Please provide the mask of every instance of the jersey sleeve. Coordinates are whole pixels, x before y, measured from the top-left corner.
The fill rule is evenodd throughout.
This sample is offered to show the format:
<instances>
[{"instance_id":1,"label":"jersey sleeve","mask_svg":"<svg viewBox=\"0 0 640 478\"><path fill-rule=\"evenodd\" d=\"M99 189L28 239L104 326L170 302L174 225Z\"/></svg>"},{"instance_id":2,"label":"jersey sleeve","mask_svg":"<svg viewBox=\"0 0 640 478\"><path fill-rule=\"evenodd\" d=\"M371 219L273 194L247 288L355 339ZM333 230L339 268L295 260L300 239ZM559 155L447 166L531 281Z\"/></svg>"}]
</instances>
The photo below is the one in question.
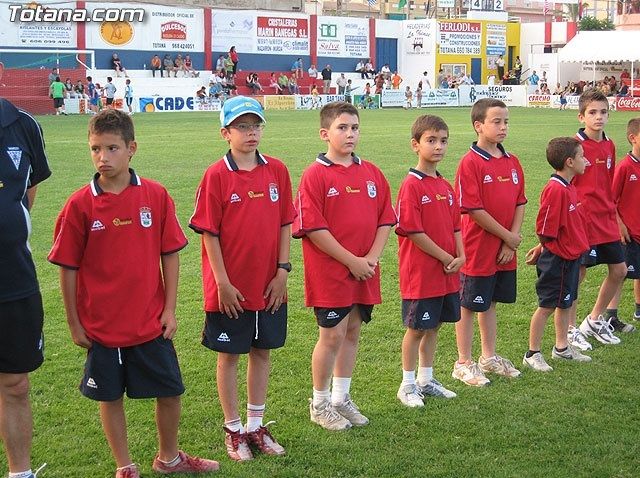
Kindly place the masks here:
<instances>
[{"instance_id":1,"label":"jersey sleeve","mask_svg":"<svg viewBox=\"0 0 640 478\"><path fill-rule=\"evenodd\" d=\"M464 213L473 210L484 209L484 206L481 195L481 185L476 166L469 156L461 159L455 179L456 195L460 209Z\"/></svg>"},{"instance_id":2,"label":"jersey sleeve","mask_svg":"<svg viewBox=\"0 0 640 478\"><path fill-rule=\"evenodd\" d=\"M280 184L282 197L280 202L281 226L285 226L294 223L295 211L293 204L292 189L290 175L286 167L282 165L280 177L281 177Z\"/></svg>"},{"instance_id":3,"label":"jersey sleeve","mask_svg":"<svg viewBox=\"0 0 640 478\"><path fill-rule=\"evenodd\" d=\"M621 161L615 169L615 173L613 177L612 190L612 199L617 205L624 189L625 179L627 175L626 166L627 164L625 160Z\"/></svg>"},{"instance_id":4,"label":"jersey sleeve","mask_svg":"<svg viewBox=\"0 0 640 478\"><path fill-rule=\"evenodd\" d=\"M562 214L565 209L565 199L563 195L557 193L558 189L547 186L542 192L540 202L540 207L536 222L536 234L544 237L553 239L557 238L562 218Z\"/></svg>"},{"instance_id":5,"label":"jersey sleeve","mask_svg":"<svg viewBox=\"0 0 640 478\"><path fill-rule=\"evenodd\" d=\"M407 178L402 185L399 192L396 206L397 220L398 225L395 232L401 236L407 236L408 234L423 233L425 229L422 227L421 212L421 204L416 189L411 186Z\"/></svg>"},{"instance_id":6,"label":"jersey sleeve","mask_svg":"<svg viewBox=\"0 0 640 478\"><path fill-rule=\"evenodd\" d=\"M454 200L451 208L452 220L454 232L457 232L461 230L461 222L460 207L458 202ZM449 183L450 192L455 199L455 192Z\"/></svg>"},{"instance_id":7,"label":"jersey sleeve","mask_svg":"<svg viewBox=\"0 0 640 478\"><path fill-rule=\"evenodd\" d=\"M200 234L207 232L215 236L219 235L222 216L222 197L221 192L220 179L217 175L213 174L212 170L208 168L196 192L195 208L189 222L189 227L197 233Z\"/></svg>"},{"instance_id":8,"label":"jersey sleeve","mask_svg":"<svg viewBox=\"0 0 640 478\"><path fill-rule=\"evenodd\" d=\"M518 182L519 187L518 196L516 204L517 206L521 206L527 204L528 200L525 194L525 178L523 169L518 159L516 157L516 166L517 172L519 176L519 184Z\"/></svg>"},{"instance_id":9,"label":"jersey sleeve","mask_svg":"<svg viewBox=\"0 0 640 478\"><path fill-rule=\"evenodd\" d=\"M48 260L52 263L70 269L78 269L81 263L86 245L87 239L87 231L85 215L80 210L77 203L71 198L65 205L57 218L54 230L54 242L51 250L48 256Z\"/></svg>"},{"instance_id":10,"label":"jersey sleeve","mask_svg":"<svg viewBox=\"0 0 640 478\"><path fill-rule=\"evenodd\" d=\"M26 118L24 123L26 138L27 136L32 154L31 161L32 170L30 174L28 187L31 188L48 178L51 174L45 150L45 146L43 132L41 126L31 117L23 113L19 113Z\"/></svg>"},{"instance_id":11,"label":"jersey sleeve","mask_svg":"<svg viewBox=\"0 0 640 478\"><path fill-rule=\"evenodd\" d=\"M320 179L315 171L317 170L312 166L302 176L295 202L296 215L293 225L293 238L302 238L309 232L325 229L329 229L328 223L323 215L324 197L326 193L322 191Z\"/></svg>"},{"instance_id":12,"label":"jersey sleeve","mask_svg":"<svg viewBox=\"0 0 640 478\"><path fill-rule=\"evenodd\" d=\"M188 243L187 239L179 223L176 213L174 201L166 190L164 190L164 198L165 204L163 209L165 216L163 220L161 251L162 256L174 253L184 248Z\"/></svg>"},{"instance_id":13,"label":"jersey sleeve","mask_svg":"<svg viewBox=\"0 0 640 478\"><path fill-rule=\"evenodd\" d=\"M378 168L379 183L381 186L381 194L379 195L378 212L379 210L378 219L378 227L389 226L394 226L397 222L396 214L392 205L390 186L386 178Z\"/></svg>"}]
</instances>

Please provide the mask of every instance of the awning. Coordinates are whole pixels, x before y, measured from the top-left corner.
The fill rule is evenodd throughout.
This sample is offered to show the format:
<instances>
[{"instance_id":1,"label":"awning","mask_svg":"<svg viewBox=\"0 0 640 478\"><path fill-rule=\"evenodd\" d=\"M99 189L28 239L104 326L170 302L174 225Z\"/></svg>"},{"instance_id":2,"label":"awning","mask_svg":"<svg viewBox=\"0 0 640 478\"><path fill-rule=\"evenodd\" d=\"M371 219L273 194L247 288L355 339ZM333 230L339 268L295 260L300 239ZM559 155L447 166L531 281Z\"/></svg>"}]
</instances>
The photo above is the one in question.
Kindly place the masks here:
<instances>
[{"instance_id":1,"label":"awning","mask_svg":"<svg viewBox=\"0 0 640 478\"><path fill-rule=\"evenodd\" d=\"M614 61L621 62L631 62L640 61L640 31L584 31L579 33L564 46L560 51L558 57L561 62L610 62Z\"/></svg>"}]
</instances>

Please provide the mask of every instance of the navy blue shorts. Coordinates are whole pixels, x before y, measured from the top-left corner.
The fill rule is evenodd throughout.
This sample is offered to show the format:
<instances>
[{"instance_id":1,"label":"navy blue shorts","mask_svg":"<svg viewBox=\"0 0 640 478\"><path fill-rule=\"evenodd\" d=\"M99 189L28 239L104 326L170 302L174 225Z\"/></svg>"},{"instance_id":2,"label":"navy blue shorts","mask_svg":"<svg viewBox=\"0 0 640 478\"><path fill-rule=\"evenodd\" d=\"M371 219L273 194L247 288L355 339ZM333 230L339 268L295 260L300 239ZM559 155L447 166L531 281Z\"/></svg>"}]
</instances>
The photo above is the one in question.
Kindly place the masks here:
<instances>
[{"instance_id":1,"label":"navy blue shorts","mask_svg":"<svg viewBox=\"0 0 640 478\"><path fill-rule=\"evenodd\" d=\"M581 258L581 266L590 267L601 264L617 264L625 261L624 253L621 241L620 240L596 245L590 247L590 250L584 253Z\"/></svg>"},{"instance_id":2,"label":"navy blue shorts","mask_svg":"<svg viewBox=\"0 0 640 478\"><path fill-rule=\"evenodd\" d=\"M627 279L640 279L640 244L633 240L623 247L625 255L625 262L627 266Z\"/></svg>"},{"instance_id":3,"label":"navy blue shorts","mask_svg":"<svg viewBox=\"0 0 640 478\"><path fill-rule=\"evenodd\" d=\"M424 330L437 328L441 323L446 322L454 323L460 320L460 298L459 293L453 293L443 296L423 299L407 300L402 300L402 315L403 323L406 327L417 330Z\"/></svg>"},{"instance_id":4,"label":"navy blue shorts","mask_svg":"<svg viewBox=\"0 0 640 478\"><path fill-rule=\"evenodd\" d=\"M538 279L536 283L536 290L538 297L538 303L540 307L566 309L570 308L574 301L577 300L579 279L579 272L581 263L580 258L573 260L566 260L554 254L547 249L544 248L538 259L536 266Z\"/></svg>"},{"instance_id":5,"label":"navy blue shorts","mask_svg":"<svg viewBox=\"0 0 640 478\"><path fill-rule=\"evenodd\" d=\"M221 312L207 312L202 337L202 345L214 351L232 354L244 354L249 353L252 347L263 349L274 349L282 347L285 343L287 330L287 304L283 303L275 313L264 310L260 311L245 311L239 315L238 319L234 319Z\"/></svg>"},{"instance_id":6,"label":"navy blue shorts","mask_svg":"<svg viewBox=\"0 0 640 478\"><path fill-rule=\"evenodd\" d=\"M0 302L0 356L0 373L15 374L29 373L35 370L44 362L44 344L43 325L44 315L41 295L39 292L28 297L8 302Z\"/></svg>"},{"instance_id":7,"label":"navy blue shorts","mask_svg":"<svg viewBox=\"0 0 640 478\"><path fill-rule=\"evenodd\" d=\"M461 273L461 306L466 308L474 312L484 312L489 310L492 302L513 303L516 301L517 282L517 275L515 270L510 271L499 271L491 276L469 276Z\"/></svg>"},{"instance_id":8,"label":"navy blue shorts","mask_svg":"<svg viewBox=\"0 0 640 478\"><path fill-rule=\"evenodd\" d=\"M185 392L176 354L172 340L164 339L162 335L152 340L132 347L107 347L93 341L92 348L88 350L83 379L79 387L82 394L91 399L98 401L113 401L119 399L125 392L129 398L154 398L178 396Z\"/></svg>"},{"instance_id":9,"label":"navy blue shorts","mask_svg":"<svg viewBox=\"0 0 640 478\"><path fill-rule=\"evenodd\" d=\"M353 304L352 306L332 308L326 308L314 307L314 313L316 317L317 324L321 327L326 328L330 328L334 327L338 324L350 313L353 308L357 307L360 315L361 320L365 323L369 323L372 318L373 305L361 304Z\"/></svg>"}]
</instances>

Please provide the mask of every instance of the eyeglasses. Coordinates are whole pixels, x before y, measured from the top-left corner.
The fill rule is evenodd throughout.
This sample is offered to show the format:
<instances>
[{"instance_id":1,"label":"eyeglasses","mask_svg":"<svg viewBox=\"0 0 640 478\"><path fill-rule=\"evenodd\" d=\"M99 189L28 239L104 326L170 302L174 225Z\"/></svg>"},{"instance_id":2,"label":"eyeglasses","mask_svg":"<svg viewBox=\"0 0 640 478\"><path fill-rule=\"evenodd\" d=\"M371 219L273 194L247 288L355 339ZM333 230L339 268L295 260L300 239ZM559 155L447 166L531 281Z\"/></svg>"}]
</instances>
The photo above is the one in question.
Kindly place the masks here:
<instances>
[{"instance_id":1,"label":"eyeglasses","mask_svg":"<svg viewBox=\"0 0 640 478\"><path fill-rule=\"evenodd\" d=\"M257 132L263 130L265 127L265 123L249 124L251 123L238 123L240 124L232 125L228 126L228 128L234 128L241 132L246 133L251 131L255 131Z\"/></svg>"}]
</instances>

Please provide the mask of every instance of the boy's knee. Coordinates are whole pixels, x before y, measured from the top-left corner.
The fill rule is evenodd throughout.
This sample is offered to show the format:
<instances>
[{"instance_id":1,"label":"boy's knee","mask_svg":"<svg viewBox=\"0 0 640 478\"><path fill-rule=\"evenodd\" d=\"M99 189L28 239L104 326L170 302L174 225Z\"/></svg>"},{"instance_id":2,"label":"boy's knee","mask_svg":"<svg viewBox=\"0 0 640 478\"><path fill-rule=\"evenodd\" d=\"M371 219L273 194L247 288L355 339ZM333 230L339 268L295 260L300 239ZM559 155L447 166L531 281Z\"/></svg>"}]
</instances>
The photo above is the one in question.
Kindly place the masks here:
<instances>
[{"instance_id":1,"label":"boy's knee","mask_svg":"<svg viewBox=\"0 0 640 478\"><path fill-rule=\"evenodd\" d=\"M0 393L4 399L14 401L27 400L29 396L30 384L28 377L28 374L0 374Z\"/></svg>"},{"instance_id":2,"label":"boy's knee","mask_svg":"<svg viewBox=\"0 0 640 478\"><path fill-rule=\"evenodd\" d=\"M218 355L218 364L224 366L237 366L237 365L239 361L239 354L233 354L221 352L219 352Z\"/></svg>"},{"instance_id":3,"label":"boy's knee","mask_svg":"<svg viewBox=\"0 0 640 478\"><path fill-rule=\"evenodd\" d=\"M618 282L623 282L627 274L627 267L625 263L617 263L619 264L614 264L610 266L609 270L609 274L612 278Z\"/></svg>"}]
</instances>

